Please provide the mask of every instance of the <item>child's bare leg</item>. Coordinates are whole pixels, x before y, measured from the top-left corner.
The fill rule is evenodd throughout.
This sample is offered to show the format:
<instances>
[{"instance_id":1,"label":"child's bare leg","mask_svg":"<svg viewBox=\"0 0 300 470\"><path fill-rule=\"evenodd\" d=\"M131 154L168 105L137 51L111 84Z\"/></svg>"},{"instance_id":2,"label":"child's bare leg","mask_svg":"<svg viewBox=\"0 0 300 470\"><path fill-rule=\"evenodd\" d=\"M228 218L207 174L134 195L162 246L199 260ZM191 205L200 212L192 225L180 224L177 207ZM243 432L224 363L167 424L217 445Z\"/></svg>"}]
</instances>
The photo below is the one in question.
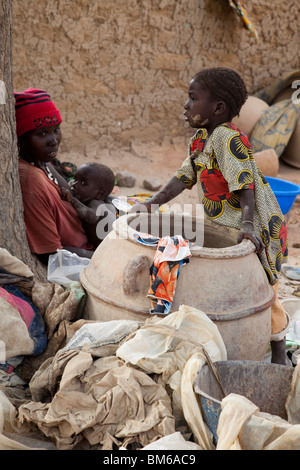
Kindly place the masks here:
<instances>
[{"instance_id":1,"label":"child's bare leg","mask_svg":"<svg viewBox=\"0 0 300 470\"><path fill-rule=\"evenodd\" d=\"M277 341L271 341L271 353L272 351L271 362L273 363L285 365L290 365L290 362L287 356L286 351L286 342L285 337L284 339Z\"/></svg>"},{"instance_id":2,"label":"child's bare leg","mask_svg":"<svg viewBox=\"0 0 300 470\"><path fill-rule=\"evenodd\" d=\"M278 298L278 293L279 281L273 286L275 294L275 299L274 303L271 308L271 327L272 331L271 340L271 351L272 353L271 362L274 363L286 365L291 365L286 353L286 341L285 336L289 328L289 318L287 314L284 310Z\"/></svg>"}]
</instances>

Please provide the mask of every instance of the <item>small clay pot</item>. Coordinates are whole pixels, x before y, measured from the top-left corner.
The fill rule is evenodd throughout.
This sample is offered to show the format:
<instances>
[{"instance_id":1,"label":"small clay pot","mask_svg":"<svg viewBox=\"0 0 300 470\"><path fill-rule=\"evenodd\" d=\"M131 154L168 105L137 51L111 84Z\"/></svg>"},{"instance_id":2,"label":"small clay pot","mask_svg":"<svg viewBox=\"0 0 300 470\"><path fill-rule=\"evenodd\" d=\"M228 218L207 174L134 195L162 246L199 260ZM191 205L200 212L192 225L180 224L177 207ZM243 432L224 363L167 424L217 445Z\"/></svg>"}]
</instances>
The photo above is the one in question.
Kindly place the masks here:
<instances>
[{"instance_id":1,"label":"small clay pot","mask_svg":"<svg viewBox=\"0 0 300 470\"><path fill-rule=\"evenodd\" d=\"M253 96L249 96L240 111L240 115L232 119L233 124L245 134L247 135L249 139L258 120L269 107L269 105L264 101L258 98Z\"/></svg>"},{"instance_id":2,"label":"small clay pot","mask_svg":"<svg viewBox=\"0 0 300 470\"><path fill-rule=\"evenodd\" d=\"M253 156L255 160L256 163L262 172L264 176L277 177L279 168L279 159L274 149L265 149L265 150L258 152L254 153Z\"/></svg>"}]
</instances>

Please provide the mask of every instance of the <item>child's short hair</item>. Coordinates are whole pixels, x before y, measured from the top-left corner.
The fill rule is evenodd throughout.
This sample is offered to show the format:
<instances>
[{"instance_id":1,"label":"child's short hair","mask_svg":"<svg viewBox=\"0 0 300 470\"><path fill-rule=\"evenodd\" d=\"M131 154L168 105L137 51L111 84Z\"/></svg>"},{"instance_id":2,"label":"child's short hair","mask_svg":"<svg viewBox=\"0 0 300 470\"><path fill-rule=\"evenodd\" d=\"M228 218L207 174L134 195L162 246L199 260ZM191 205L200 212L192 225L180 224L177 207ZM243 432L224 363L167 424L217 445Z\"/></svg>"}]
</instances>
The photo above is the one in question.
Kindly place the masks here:
<instances>
[{"instance_id":1,"label":"child's short hair","mask_svg":"<svg viewBox=\"0 0 300 470\"><path fill-rule=\"evenodd\" d=\"M88 163L88 166L92 167L94 172L95 172L95 176L99 176L99 185L101 182L101 187L102 187L106 190L105 194L103 198L105 199L112 191L114 187L115 183L115 177L113 172L110 168L103 164L99 163L91 162L93 163Z\"/></svg>"},{"instance_id":2,"label":"child's short hair","mask_svg":"<svg viewBox=\"0 0 300 470\"><path fill-rule=\"evenodd\" d=\"M226 67L215 67L203 69L194 76L193 80L202 85L207 89L208 89L212 96L225 102L230 112L230 120L234 117L238 115L242 106L245 102L248 96L247 90L244 82L240 75L233 69Z\"/></svg>"}]
</instances>

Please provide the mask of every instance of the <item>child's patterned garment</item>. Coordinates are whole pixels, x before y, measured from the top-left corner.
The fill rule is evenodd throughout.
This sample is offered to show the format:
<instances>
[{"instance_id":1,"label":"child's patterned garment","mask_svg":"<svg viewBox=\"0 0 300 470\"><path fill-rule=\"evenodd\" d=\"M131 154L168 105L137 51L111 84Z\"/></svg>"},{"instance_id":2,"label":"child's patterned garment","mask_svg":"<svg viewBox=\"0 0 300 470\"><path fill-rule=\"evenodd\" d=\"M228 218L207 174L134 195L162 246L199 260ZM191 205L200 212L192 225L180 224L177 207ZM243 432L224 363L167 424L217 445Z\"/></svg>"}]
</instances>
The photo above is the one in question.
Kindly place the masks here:
<instances>
[{"instance_id":1,"label":"child's patterned garment","mask_svg":"<svg viewBox=\"0 0 300 470\"><path fill-rule=\"evenodd\" d=\"M227 123L217 127L209 138L206 129L199 129L192 138L189 145L189 154L176 174L179 179L185 183L187 188L191 189L197 183L199 202L203 204L205 215L214 222L239 229L241 228L241 210L238 191L244 189L253 189L255 201L254 218L254 230L260 234L265 245L265 249L258 255L267 275L271 285L277 283L282 263L287 259L287 228L285 219L273 192L254 160L251 147L248 138L231 123Z\"/></svg>"}]
</instances>

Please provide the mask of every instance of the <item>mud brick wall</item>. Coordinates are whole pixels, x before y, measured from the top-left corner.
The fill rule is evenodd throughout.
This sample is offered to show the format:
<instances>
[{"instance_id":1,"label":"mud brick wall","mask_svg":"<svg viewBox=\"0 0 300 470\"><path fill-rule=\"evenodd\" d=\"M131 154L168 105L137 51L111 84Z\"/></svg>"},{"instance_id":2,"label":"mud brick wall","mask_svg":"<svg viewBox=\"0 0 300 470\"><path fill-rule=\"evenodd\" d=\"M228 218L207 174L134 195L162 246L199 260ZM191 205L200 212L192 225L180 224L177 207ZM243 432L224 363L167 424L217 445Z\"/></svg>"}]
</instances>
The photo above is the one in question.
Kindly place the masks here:
<instances>
[{"instance_id":1,"label":"mud brick wall","mask_svg":"<svg viewBox=\"0 0 300 470\"><path fill-rule=\"evenodd\" d=\"M283 73L300 67L299 52L299 0L245 0L245 7L258 33L259 39L256 43L226 0L93 0L38 0L14 0L14 88L19 91L29 87L39 87L47 90L60 108L63 118L63 152L87 158L95 157L100 152L111 149L131 151L135 142L154 142L159 145L166 136L183 137L190 133L183 120L183 105L187 97L187 89L191 77L202 67L223 65L233 67L242 74L251 94L281 77Z\"/></svg>"}]
</instances>

